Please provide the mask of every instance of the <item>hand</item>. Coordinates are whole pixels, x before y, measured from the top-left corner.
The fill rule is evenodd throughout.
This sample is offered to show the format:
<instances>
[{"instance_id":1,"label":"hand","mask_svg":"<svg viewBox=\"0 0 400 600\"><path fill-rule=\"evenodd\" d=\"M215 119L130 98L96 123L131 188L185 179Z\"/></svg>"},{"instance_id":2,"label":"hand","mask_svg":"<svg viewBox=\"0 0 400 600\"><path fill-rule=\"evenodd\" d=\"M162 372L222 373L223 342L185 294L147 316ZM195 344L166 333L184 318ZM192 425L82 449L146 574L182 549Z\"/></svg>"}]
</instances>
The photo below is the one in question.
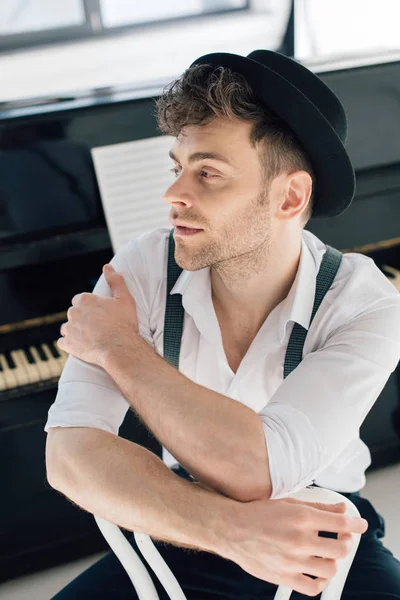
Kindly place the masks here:
<instances>
[{"instance_id":1,"label":"hand","mask_svg":"<svg viewBox=\"0 0 400 600\"><path fill-rule=\"evenodd\" d=\"M135 334L138 335L138 322L135 302L126 285L123 276L117 273L110 264L103 267L103 273L112 293L112 298L99 296L89 293L82 293L73 297L72 305L67 312L68 322L63 324L60 329L61 337L57 343L62 350L84 361L103 367L109 354L131 344Z\"/></svg>"},{"instance_id":2,"label":"hand","mask_svg":"<svg viewBox=\"0 0 400 600\"><path fill-rule=\"evenodd\" d=\"M337 571L336 560L345 557L352 547L352 533L364 533L369 525L363 518L344 516L346 508L344 502L338 505L302 502L291 497L277 500L262 499L234 505L234 514L230 514L223 541L223 556L234 562L251 575L274 584L286 586L300 593L313 596L323 591ZM338 539L317 536L319 531L338 533ZM303 574L315 576L319 579L312 579Z\"/></svg>"}]
</instances>

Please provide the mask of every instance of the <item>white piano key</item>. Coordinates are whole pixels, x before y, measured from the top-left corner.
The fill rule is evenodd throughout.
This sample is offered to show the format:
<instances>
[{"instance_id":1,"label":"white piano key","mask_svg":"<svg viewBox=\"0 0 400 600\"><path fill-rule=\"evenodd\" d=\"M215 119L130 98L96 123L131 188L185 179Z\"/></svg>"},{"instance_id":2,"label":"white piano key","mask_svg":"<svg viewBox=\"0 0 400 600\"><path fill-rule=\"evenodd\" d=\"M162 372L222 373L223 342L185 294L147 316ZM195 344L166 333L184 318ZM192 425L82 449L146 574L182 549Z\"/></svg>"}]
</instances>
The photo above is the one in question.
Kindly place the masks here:
<instances>
[{"instance_id":1,"label":"white piano key","mask_svg":"<svg viewBox=\"0 0 400 600\"><path fill-rule=\"evenodd\" d=\"M18 387L19 384L16 377L14 373L13 374L14 369L10 369L7 362L6 358L4 354L0 354L0 362L2 366L3 371L2 372L3 375L7 386L7 389Z\"/></svg>"},{"instance_id":2,"label":"white piano key","mask_svg":"<svg viewBox=\"0 0 400 600\"><path fill-rule=\"evenodd\" d=\"M37 366L41 376L42 381L43 380L50 379L52 378L52 374L47 362L42 360L37 350L34 346L30 346L29 349L35 361L36 366Z\"/></svg>"},{"instance_id":3,"label":"white piano key","mask_svg":"<svg viewBox=\"0 0 400 600\"><path fill-rule=\"evenodd\" d=\"M62 368L59 361L55 358L53 356L47 344L41 343L41 347L48 360L48 365L51 370L53 377L59 377L61 373L62 369Z\"/></svg>"},{"instance_id":4,"label":"white piano key","mask_svg":"<svg viewBox=\"0 0 400 600\"><path fill-rule=\"evenodd\" d=\"M29 362L23 350L16 350L11 353L16 364L20 364L25 370L27 374L28 383L34 383L40 381L41 379L40 373L37 367Z\"/></svg>"},{"instance_id":5,"label":"white piano key","mask_svg":"<svg viewBox=\"0 0 400 600\"><path fill-rule=\"evenodd\" d=\"M0 371L0 391L6 390L8 387L4 376L3 371Z\"/></svg>"},{"instance_id":6,"label":"white piano key","mask_svg":"<svg viewBox=\"0 0 400 600\"><path fill-rule=\"evenodd\" d=\"M17 355L16 351L11 351L10 354L13 361L16 366L14 370L15 375L20 386L21 385L26 385L30 382L28 373L20 359L19 355Z\"/></svg>"}]
</instances>

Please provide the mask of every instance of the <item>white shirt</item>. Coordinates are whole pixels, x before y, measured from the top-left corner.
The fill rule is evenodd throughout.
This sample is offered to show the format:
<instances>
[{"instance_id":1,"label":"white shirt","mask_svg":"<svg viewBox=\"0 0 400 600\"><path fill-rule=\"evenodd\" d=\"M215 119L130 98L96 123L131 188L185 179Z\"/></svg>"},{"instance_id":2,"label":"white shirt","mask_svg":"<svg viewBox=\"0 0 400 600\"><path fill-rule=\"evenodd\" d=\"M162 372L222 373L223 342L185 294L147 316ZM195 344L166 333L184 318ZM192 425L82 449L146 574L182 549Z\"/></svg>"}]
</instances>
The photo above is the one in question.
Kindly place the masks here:
<instances>
[{"instance_id":1,"label":"white shirt","mask_svg":"<svg viewBox=\"0 0 400 600\"><path fill-rule=\"evenodd\" d=\"M212 301L210 267L192 272L183 270L171 292L181 294L185 311L179 369L190 380L242 403L257 413L263 424L268 452L273 499L283 497L311 483L341 492L359 491L365 484L365 471L371 461L370 452L359 436L359 428L400 360L400 293L370 258L358 253L345 253L334 282L321 304L310 327L317 275L326 246L311 232L303 230L299 268L289 294L267 317L235 374L229 367L223 347L221 334ZM166 290L168 242L169 229L162 227L133 239L122 247L111 261L115 269L122 274L136 303L140 333L162 356ZM56 400L49 410L45 431L54 426L81 426L99 428L117 435L129 406L110 377L101 369L70 356L60 379ZM287 345L295 321L308 329L301 364L284 381L283 369ZM112 296L102 275L92 293ZM163 462L170 467L179 462L163 447Z\"/></svg>"}]
</instances>

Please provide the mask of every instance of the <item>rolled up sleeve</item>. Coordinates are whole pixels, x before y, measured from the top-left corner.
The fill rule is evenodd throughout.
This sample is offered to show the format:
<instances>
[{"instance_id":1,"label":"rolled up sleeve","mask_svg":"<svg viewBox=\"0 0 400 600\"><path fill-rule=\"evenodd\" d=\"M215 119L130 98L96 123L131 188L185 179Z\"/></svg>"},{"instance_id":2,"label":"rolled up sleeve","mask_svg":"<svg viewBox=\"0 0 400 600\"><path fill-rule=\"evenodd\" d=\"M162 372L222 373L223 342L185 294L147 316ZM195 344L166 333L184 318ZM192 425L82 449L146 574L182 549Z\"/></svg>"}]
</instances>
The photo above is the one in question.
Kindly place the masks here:
<instances>
[{"instance_id":1,"label":"rolled up sleeve","mask_svg":"<svg viewBox=\"0 0 400 600\"><path fill-rule=\"evenodd\" d=\"M102 429L117 435L121 425L129 408L129 404L123 396L113 381L103 369L94 365L69 356L60 378L56 397L48 412L48 418L44 429L47 433L50 427L89 427ZM121 248L110 262L118 273L122 274L130 292L135 300L139 325L139 333L148 343L153 344L149 323L149 306L143 288L143 278L141 274L143 267L141 255L134 239ZM102 274L93 291L97 296L112 297L110 289Z\"/></svg>"},{"instance_id":2,"label":"rolled up sleeve","mask_svg":"<svg viewBox=\"0 0 400 600\"><path fill-rule=\"evenodd\" d=\"M387 302L382 301L381 306L376 305L370 312L352 320L333 332L321 348L307 355L282 383L266 406L259 413L265 435L272 488L271 499L277 499L295 492L315 480L318 475L340 456L359 434L359 428L396 367L400 358L400 305L397 297Z\"/></svg>"}]
</instances>

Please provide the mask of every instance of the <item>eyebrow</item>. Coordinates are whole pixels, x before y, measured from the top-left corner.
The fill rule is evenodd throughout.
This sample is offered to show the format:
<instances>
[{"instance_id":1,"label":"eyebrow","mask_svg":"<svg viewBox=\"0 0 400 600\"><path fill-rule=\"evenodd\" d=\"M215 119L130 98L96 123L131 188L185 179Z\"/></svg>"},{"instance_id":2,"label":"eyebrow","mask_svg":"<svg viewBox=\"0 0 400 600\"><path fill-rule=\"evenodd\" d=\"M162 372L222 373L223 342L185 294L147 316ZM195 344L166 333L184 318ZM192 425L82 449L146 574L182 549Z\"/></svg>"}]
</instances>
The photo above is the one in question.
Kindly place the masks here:
<instances>
[{"instance_id":1,"label":"eyebrow","mask_svg":"<svg viewBox=\"0 0 400 600\"><path fill-rule=\"evenodd\" d=\"M197 152L190 155L188 159L189 164L203 160L208 159L216 160L227 164L232 167L234 166L229 162L227 158L220 154L216 152ZM179 163L179 161L171 149L169 152L169 157Z\"/></svg>"}]
</instances>

